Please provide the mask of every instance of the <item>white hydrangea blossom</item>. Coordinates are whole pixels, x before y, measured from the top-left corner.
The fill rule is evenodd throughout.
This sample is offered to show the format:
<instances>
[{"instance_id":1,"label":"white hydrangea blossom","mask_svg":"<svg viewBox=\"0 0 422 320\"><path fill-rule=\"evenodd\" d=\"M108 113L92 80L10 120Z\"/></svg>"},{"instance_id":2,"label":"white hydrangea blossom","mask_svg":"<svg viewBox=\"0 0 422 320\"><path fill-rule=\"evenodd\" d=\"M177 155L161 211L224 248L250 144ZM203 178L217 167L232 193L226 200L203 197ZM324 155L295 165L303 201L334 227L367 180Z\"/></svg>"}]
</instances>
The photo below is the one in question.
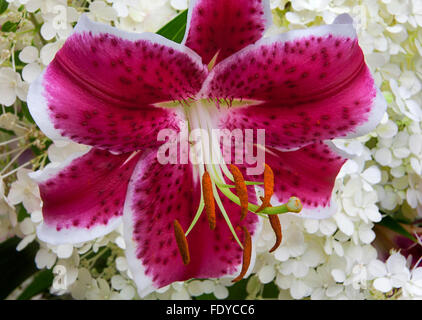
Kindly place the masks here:
<instances>
[{"instance_id":1,"label":"white hydrangea blossom","mask_svg":"<svg viewBox=\"0 0 422 320\"><path fill-rule=\"evenodd\" d=\"M28 89L28 83L23 82L20 75L16 71L9 67L2 67L0 70L0 103L6 106L10 106L14 104L17 97L22 100L26 102L26 98Z\"/></svg>"},{"instance_id":2,"label":"white hydrangea blossom","mask_svg":"<svg viewBox=\"0 0 422 320\"><path fill-rule=\"evenodd\" d=\"M37 210L41 210L41 203L39 191L37 184L28 176L28 173L32 171L28 169L20 169L17 173L17 180L12 183L8 196L8 200L10 204L15 205L22 202L26 210L30 213Z\"/></svg>"}]
</instances>

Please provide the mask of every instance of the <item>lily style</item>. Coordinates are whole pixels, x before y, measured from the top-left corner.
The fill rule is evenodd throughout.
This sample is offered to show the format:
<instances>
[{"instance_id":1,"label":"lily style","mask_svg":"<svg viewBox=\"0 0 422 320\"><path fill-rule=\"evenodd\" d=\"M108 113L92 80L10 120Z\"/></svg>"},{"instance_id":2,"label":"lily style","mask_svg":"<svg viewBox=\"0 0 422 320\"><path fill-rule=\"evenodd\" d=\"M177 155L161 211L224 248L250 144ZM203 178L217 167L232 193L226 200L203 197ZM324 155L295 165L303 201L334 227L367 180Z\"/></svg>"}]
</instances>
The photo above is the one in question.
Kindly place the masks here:
<instances>
[{"instance_id":1,"label":"lily style","mask_svg":"<svg viewBox=\"0 0 422 320\"><path fill-rule=\"evenodd\" d=\"M258 237L263 219L269 219L277 239L272 251L283 241L278 214L289 214L318 219L330 216L336 209L332 196L335 179L347 156L338 150L330 140L360 136L373 130L385 113L386 103L366 65L351 18L342 14L332 24L294 31L269 37L262 37L272 21L268 0L190 0L187 28L183 42L179 44L153 33L131 33L91 21L83 14L71 35L53 60L29 89L28 104L31 114L42 131L54 141L69 140L90 146L89 151L73 156L60 165L51 165L31 175L39 185L42 201L43 221L37 231L40 239L52 244L84 242L107 234L123 222L129 268L141 297L163 286L193 278L213 278L230 277L237 282L253 270L255 257L254 242ZM228 161L180 164L161 164L156 155L164 142L156 138L161 129L170 129L180 133L187 125L190 130L265 130L265 146L255 146L245 152L265 148L264 174L253 176L246 175L247 165ZM222 151L219 145L211 144L207 153L210 158L219 157Z\"/></svg>"}]
</instances>

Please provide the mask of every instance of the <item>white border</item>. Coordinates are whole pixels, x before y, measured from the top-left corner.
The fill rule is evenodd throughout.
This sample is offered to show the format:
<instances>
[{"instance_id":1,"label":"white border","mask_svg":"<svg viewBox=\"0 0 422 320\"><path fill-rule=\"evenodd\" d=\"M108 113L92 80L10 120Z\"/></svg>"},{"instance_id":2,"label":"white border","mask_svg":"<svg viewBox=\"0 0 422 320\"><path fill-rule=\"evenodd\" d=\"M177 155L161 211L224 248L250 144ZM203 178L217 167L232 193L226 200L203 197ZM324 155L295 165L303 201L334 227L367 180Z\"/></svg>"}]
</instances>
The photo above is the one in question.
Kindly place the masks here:
<instances>
[{"instance_id":1,"label":"white border","mask_svg":"<svg viewBox=\"0 0 422 320\"><path fill-rule=\"evenodd\" d=\"M362 136L371 132L375 129L382 119L387 109L387 103L381 91L375 85L372 85L376 88L377 92L376 96L373 101L371 105L371 110L369 115L368 120L361 125L354 128L354 132L352 132L343 137L339 137L337 138L345 139L354 138Z\"/></svg>"},{"instance_id":2,"label":"white border","mask_svg":"<svg viewBox=\"0 0 422 320\"><path fill-rule=\"evenodd\" d=\"M92 240L98 237L106 235L118 227L122 221L121 215L120 217L112 217L106 225L97 225L90 229L77 227L63 228L58 232L55 225L49 225L44 222L37 226L36 232L40 240L55 245L71 243L79 243ZM70 165L73 161L82 157L92 150L87 148L87 150L75 153L70 156L64 161L59 163L57 162L53 162L49 164L42 170L31 172L28 174L31 179L40 184L45 182L57 176L57 174Z\"/></svg>"},{"instance_id":3,"label":"white border","mask_svg":"<svg viewBox=\"0 0 422 320\"><path fill-rule=\"evenodd\" d=\"M44 169L29 173L28 176L36 182L39 183L43 183L56 176L61 171L67 167L75 160L82 157L88 153L92 148L88 148L87 150L74 153L68 157L62 162L52 162L47 165Z\"/></svg>"},{"instance_id":4,"label":"white border","mask_svg":"<svg viewBox=\"0 0 422 320\"><path fill-rule=\"evenodd\" d=\"M138 295L142 298L157 289L153 285L152 279L145 274L145 269L141 261L136 256L136 244L132 239L134 232L133 217L133 213L131 209L135 186L137 178L147 165L147 163L140 159L133 172L127 191L123 212L123 233L126 245L125 253L129 269L133 275L133 279L137 287Z\"/></svg>"},{"instance_id":5,"label":"white border","mask_svg":"<svg viewBox=\"0 0 422 320\"><path fill-rule=\"evenodd\" d=\"M111 218L106 225L98 225L91 228L76 228L78 227L63 228L58 232L55 226L51 226L43 222L39 225L38 225L36 230L38 238L43 241L53 245L68 244L73 244L80 243L93 240L96 238L106 235L115 230L122 222L122 216Z\"/></svg>"},{"instance_id":6,"label":"white border","mask_svg":"<svg viewBox=\"0 0 422 320\"><path fill-rule=\"evenodd\" d=\"M29 89L27 99L27 103L29 111L32 117L38 126L45 135L52 140L57 141L71 141L71 140L61 135L60 131L54 128L54 124L50 119L47 100L45 96L44 87L43 85L44 77L48 68L48 66L30 86Z\"/></svg>"},{"instance_id":7,"label":"white border","mask_svg":"<svg viewBox=\"0 0 422 320\"><path fill-rule=\"evenodd\" d=\"M80 34L85 32L89 32L93 35L110 34L126 40L132 41L145 40L149 41L169 47L186 54L197 64L200 69L204 68L201 57L195 52L182 44L179 44L164 37L158 34L149 32L137 33L124 31L108 25L96 22L90 20L86 14L82 14L77 24L74 29L74 33Z\"/></svg>"}]
</instances>

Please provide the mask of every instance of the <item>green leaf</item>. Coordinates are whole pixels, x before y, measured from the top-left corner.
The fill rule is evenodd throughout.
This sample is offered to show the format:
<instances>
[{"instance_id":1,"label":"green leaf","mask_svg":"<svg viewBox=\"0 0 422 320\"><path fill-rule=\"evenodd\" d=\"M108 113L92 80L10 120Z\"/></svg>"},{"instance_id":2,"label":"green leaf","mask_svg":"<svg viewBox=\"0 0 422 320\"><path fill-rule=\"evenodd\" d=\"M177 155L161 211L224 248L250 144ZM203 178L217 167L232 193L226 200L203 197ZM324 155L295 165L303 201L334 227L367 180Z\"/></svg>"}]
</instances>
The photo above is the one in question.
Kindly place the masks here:
<instances>
[{"instance_id":1,"label":"green leaf","mask_svg":"<svg viewBox=\"0 0 422 320\"><path fill-rule=\"evenodd\" d=\"M21 108L22 115L30 122L34 124L35 124L35 122L32 117L30 113L28 108L27 103L22 101Z\"/></svg>"},{"instance_id":2,"label":"green leaf","mask_svg":"<svg viewBox=\"0 0 422 320\"><path fill-rule=\"evenodd\" d=\"M178 43L181 43L183 39L185 33L187 20L187 14L188 10L185 10L168 23L157 32L157 34L161 35L166 38L170 40L174 41Z\"/></svg>"},{"instance_id":3,"label":"green leaf","mask_svg":"<svg viewBox=\"0 0 422 320\"><path fill-rule=\"evenodd\" d=\"M279 294L280 290L274 282L270 282L264 286L263 294L263 298L270 299L277 299Z\"/></svg>"},{"instance_id":4,"label":"green leaf","mask_svg":"<svg viewBox=\"0 0 422 320\"><path fill-rule=\"evenodd\" d=\"M17 50L14 52L14 56L15 66L19 66L24 67L26 64L20 60L19 55L22 50Z\"/></svg>"},{"instance_id":5,"label":"green leaf","mask_svg":"<svg viewBox=\"0 0 422 320\"><path fill-rule=\"evenodd\" d=\"M30 217L30 216L22 204L23 203L21 203L16 206L17 208L17 218L19 222L23 221L25 218Z\"/></svg>"},{"instance_id":6,"label":"green leaf","mask_svg":"<svg viewBox=\"0 0 422 320\"><path fill-rule=\"evenodd\" d=\"M4 23L1 28L1 31L6 32L15 32L17 30L19 23L20 22L14 22L8 21Z\"/></svg>"},{"instance_id":7,"label":"green leaf","mask_svg":"<svg viewBox=\"0 0 422 320\"><path fill-rule=\"evenodd\" d=\"M30 285L18 296L17 300L26 300L30 299L36 295L47 290L52 284L54 277L54 276L51 270L44 270L37 273Z\"/></svg>"},{"instance_id":8,"label":"green leaf","mask_svg":"<svg viewBox=\"0 0 422 320\"><path fill-rule=\"evenodd\" d=\"M394 219L390 216L386 215L378 225L379 225L383 226L399 234L417 243L417 239L410 233L404 228Z\"/></svg>"},{"instance_id":9,"label":"green leaf","mask_svg":"<svg viewBox=\"0 0 422 320\"><path fill-rule=\"evenodd\" d=\"M193 300L214 300L216 299L214 295L214 294L210 293L212 294L203 294L199 296L195 297L193 297Z\"/></svg>"},{"instance_id":10,"label":"green leaf","mask_svg":"<svg viewBox=\"0 0 422 320\"><path fill-rule=\"evenodd\" d=\"M0 0L0 14L4 13L7 9L9 4L6 0Z\"/></svg>"},{"instance_id":11,"label":"green leaf","mask_svg":"<svg viewBox=\"0 0 422 320\"><path fill-rule=\"evenodd\" d=\"M13 131L1 128L0 127L0 132L6 133L10 135L15 135L15 133Z\"/></svg>"},{"instance_id":12,"label":"green leaf","mask_svg":"<svg viewBox=\"0 0 422 320\"><path fill-rule=\"evenodd\" d=\"M228 295L227 300L242 300L246 299L247 293L246 287L249 278L247 279L243 279L238 282L237 282L232 286L228 288L229 292L229 297Z\"/></svg>"},{"instance_id":13,"label":"green leaf","mask_svg":"<svg viewBox=\"0 0 422 320\"><path fill-rule=\"evenodd\" d=\"M25 249L19 252L15 250L21 239L13 237L0 244L0 299L4 299L20 285L37 271L34 261L36 253L39 247L38 243L34 241L28 245Z\"/></svg>"}]
</instances>

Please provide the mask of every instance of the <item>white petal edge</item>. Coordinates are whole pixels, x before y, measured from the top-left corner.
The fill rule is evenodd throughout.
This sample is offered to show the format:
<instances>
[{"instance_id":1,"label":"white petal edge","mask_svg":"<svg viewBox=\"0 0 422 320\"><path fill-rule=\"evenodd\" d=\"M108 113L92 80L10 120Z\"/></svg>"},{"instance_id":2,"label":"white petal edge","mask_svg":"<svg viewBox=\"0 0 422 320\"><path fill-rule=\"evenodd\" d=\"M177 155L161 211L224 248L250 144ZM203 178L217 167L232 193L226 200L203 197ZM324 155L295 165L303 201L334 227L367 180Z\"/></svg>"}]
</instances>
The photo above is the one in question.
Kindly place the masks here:
<instances>
[{"instance_id":1,"label":"white petal edge","mask_svg":"<svg viewBox=\"0 0 422 320\"><path fill-rule=\"evenodd\" d=\"M43 222L37 226L37 235L39 239L45 242L53 245L68 244L73 244L80 243L93 240L94 239L108 234L116 229L122 222L122 217L117 217L109 220L108 225L100 225L93 227L89 229L85 228L79 228L73 227L65 229L64 228L59 231L58 232L55 226L50 226Z\"/></svg>"},{"instance_id":2,"label":"white petal edge","mask_svg":"<svg viewBox=\"0 0 422 320\"><path fill-rule=\"evenodd\" d=\"M136 244L133 240L132 237L134 229L132 208L131 210L132 203L131 200L134 193L135 185L134 181L132 181L133 177L139 176L138 173L143 171L145 165L143 161L139 161L134 170L132 176L131 181L128 186L124 207L123 212L123 233L126 245L125 253L129 269L132 273L133 279L137 287L138 295L142 298L157 289L153 285L152 279L145 274L145 269L141 261L136 256Z\"/></svg>"},{"instance_id":3,"label":"white petal edge","mask_svg":"<svg viewBox=\"0 0 422 320\"><path fill-rule=\"evenodd\" d=\"M68 228L64 228L58 231L55 226L51 226L43 222L38 226L36 231L39 239L50 244L55 245L73 243L79 243L92 240L110 233L120 225L122 221L121 217L114 217L108 221L108 225L99 225L90 229L73 227ZM87 149L87 150L75 153L70 156L64 161L60 163L54 162L50 163L42 170L29 173L29 177L38 183L43 183L57 176L59 172L60 172L71 164L73 160L80 158L89 152L90 148Z\"/></svg>"},{"instance_id":4,"label":"white petal edge","mask_svg":"<svg viewBox=\"0 0 422 320\"><path fill-rule=\"evenodd\" d=\"M58 141L62 140L67 141L72 141L67 138L62 136L60 132L56 129L54 127L53 123L50 119L47 100L44 93L44 89L43 85L44 77L47 69L45 69L37 78L34 82L32 82L29 88L27 99L28 108L31 115L37 125L46 136L52 140Z\"/></svg>"},{"instance_id":5,"label":"white petal edge","mask_svg":"<svg viewBox=\"0 0 422 320\"><path fill-rule=\"evenodd\" d=\"M33 180L39 184L43 183L56 176L65 168L71 164L73 160L77 159L83 156L89 152L92 148L88 148L88 149L84 151L76 152L67 158L62 162L52 162L47 165L44 169L33 172L28 173L28 176Z\"/></svg>"},{"instance_id":6,"label":"white petal edge","mask_svg":"<svg viewBox=\"0 0 422 320\"><path fill-rule=\"evenodd\" d=\"M132 239L134 227L132 219L133 215L131 211L131 197L134 193L134 180L130 182L128 188L123 213L123 230L126 246L125 253L129 269L133 275L133 279L137 287L138 295L142 298L155 291L158 289L154 284L151 278L145 274L145 269L141 261L136 256L136 244ZM247 278L252 273L256 259L256 249L254 245L257 241L262 229L263 224L262 219L258 219L258 220L254 234L251 238L252 243L251 258L250 265L244 278ZM139 161L133 172L132 177L137 177L144 168L142 167L143 163ZM240 273L242 265L238 265L234 273L218 278L235 278Z\"/></svg>"},{"instance_id":7,"label":"white petal edge","mask_svg":"<svg viewBox=\"0 0 422 320\"><path fill-rule=\"evenodd\" d=\"M324 143L329 147L331 151L346 159L351 159L355 157L357 156L354 154L349 153L346 151L339 148L334 144L332 140L325 140Z\"/></svg>"},{"instance_id":8,"label":"white petal edge","mask_svg":"<svg viewBox=\"0 0 422 320\"><path fill-rule=\"evenodd\" d=\"M182 44L179 44L164 37L158 34L149 32L137 33L124 31L108 25L96 22L90 20L86 14L82 14L77 24L74 29L74 33L80 34L86 32L91 32L92 35L110 34L125 40L133 41L144 40L163 45L178 51L186 54L201 68L203 68L202 58L195 52Z\"/></svg>"},{"instance_id":9,"label":"white petal edge","mask_svg":"<svg viewBox=\"0 0 422 320\"><path fill-rule=\"evenodd\" d=\"M333 23L334 24L353 24L353 18L348 14L342 14L338 16L337 16Z\"/></svg>"},{"instance_id":10,"label":"white petal edge","mask_svg":"<svg viewBox=\"0 0 422 320\"><path fill-rule=\"evenodd\" d=\"M203 1L201 0L190 0L189 3L188 14L187 18L186 29L184 37L181 43L183 45L185 45L190 29L192 14L193 10L196 5L198 1ZM266 20L265 28L264 32L269 29L273 22L272 14L270 6L270 0L263 0L264 14L265 22Z\"/></svg>"},{"instance_id":11,"label":"white petal edge","mask_svg":"<svg viewBox=\"0 0 422 320\"><path fill-rule=\"evenodd\" d=\"M340 137L344 139L354 138L365 135L369 133L374 130L381 121L385 114L387 109L387 103L381 91L376 87L377 92L376 96L373 101L371 106L371 110L369 114L368 120L364 123L354 128L354 131L345 136L346 137Z\"/></svg>"}]
</instances>

